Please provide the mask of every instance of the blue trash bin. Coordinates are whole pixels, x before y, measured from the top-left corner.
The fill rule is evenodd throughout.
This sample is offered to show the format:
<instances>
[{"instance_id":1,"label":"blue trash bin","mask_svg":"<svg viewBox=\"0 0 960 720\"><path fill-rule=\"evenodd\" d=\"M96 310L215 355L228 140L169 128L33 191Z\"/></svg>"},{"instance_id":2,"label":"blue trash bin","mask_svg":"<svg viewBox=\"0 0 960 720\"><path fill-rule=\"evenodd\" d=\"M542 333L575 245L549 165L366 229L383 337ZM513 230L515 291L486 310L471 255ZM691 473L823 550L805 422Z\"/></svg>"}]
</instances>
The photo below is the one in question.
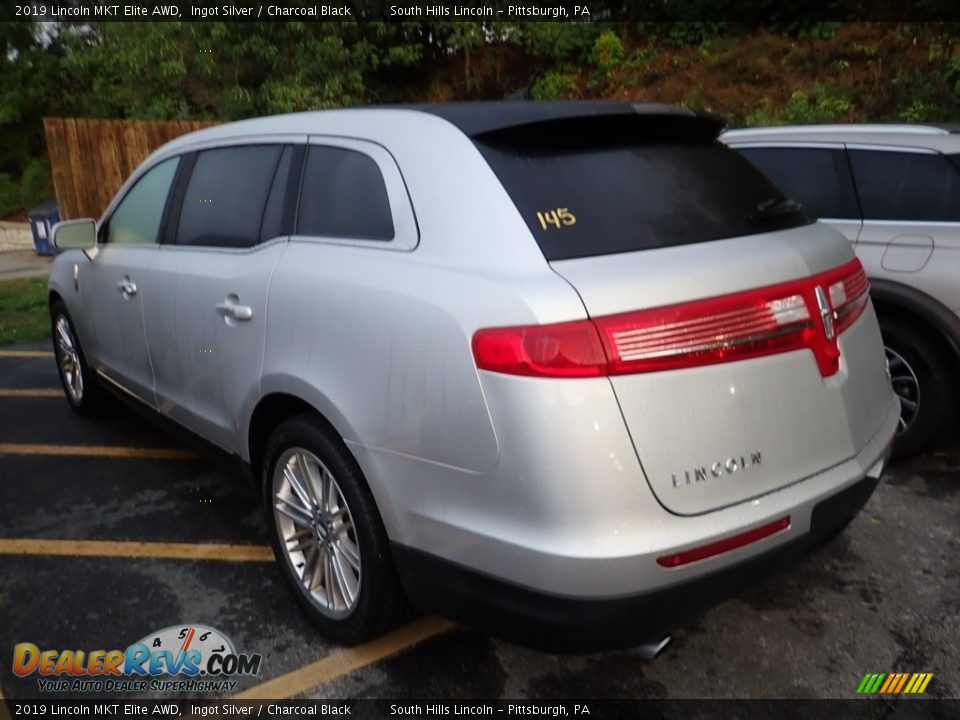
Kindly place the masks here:
<instances>
[{"instance_id":1,"label":"blue trash bin","mask_svg":"<svg viewBox=\"0 0 960 720\"><path fill-rule=\"evenodd\" d=\"M59 211L55 200L50 200L42 203L33 208L28 212L28 216L34 241L36 253L40 255L55 255L56 251L52 243L52 231L55 224L60 221Z\"/></svg>"}]
</instances>

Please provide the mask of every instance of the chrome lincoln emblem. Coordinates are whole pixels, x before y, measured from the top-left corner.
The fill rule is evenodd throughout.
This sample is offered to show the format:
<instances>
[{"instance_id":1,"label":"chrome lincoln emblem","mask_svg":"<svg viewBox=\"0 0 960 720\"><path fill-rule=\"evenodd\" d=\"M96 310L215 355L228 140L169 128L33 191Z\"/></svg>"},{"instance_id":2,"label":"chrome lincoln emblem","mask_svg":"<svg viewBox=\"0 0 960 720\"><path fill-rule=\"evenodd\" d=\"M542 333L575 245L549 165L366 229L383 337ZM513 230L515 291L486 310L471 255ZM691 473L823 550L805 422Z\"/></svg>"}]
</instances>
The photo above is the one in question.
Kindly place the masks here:
<instances>
[{"instance_id":1,"label":"chrome lincoln emblem","mask_svg":"<svg viewBox=\"0 0 960 720\"><path fill-rule=\"evenodd\" d=\"M825 293L822 286L815 286L815 293L819 311L825 333L827 339L833 339L835 334L832 312L828 303Z\"/></svg>"},{"instance_id":2,"label":"chrome lincoln emblem","mask_svg":"<svg viewBox=\"0 0 960 720\"><path fill-rule=\"evenodd\" d=\"M760 451L752 451L743 455L737 455L716 461L708 466L702 465L671 474L671 482L674 489L695 484L758 467L762 464L762 456Z\"/></svg>"}]
</instances>

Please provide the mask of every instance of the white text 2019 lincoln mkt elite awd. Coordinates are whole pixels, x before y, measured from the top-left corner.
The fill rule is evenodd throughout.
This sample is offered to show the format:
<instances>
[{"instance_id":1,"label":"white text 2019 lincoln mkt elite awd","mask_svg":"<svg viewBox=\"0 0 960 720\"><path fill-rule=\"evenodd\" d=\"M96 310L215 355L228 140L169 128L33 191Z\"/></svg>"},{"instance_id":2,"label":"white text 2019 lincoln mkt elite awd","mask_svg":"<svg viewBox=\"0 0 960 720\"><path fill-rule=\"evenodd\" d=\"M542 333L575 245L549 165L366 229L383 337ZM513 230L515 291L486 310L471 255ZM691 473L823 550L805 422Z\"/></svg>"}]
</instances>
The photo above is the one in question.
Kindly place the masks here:
<instances>
[{"instance_id":1,"label":"white text 2019 lincoln mkt elite awd","mask_svg":"<svg viewBox=\"0 0 960 720\"><path fill-rule=\"evenodd\" d=\"M322 111L234 122L183 136L157 150L135 171L100 218L60 223L49 291L56 357L67 399L80 412L92 411L108 388L242 461L261 486L275 555L295 596L328 638L349 644L381 633L394 622L403 599L529 645L580 650L645 643L843 528L871 494L880 476L899 417L865 275L847 242L828 226L813 223L760 172L716 139L724 124L716 117L678 108L612 103L510 102Z\"/></svg>"}]
</instances>

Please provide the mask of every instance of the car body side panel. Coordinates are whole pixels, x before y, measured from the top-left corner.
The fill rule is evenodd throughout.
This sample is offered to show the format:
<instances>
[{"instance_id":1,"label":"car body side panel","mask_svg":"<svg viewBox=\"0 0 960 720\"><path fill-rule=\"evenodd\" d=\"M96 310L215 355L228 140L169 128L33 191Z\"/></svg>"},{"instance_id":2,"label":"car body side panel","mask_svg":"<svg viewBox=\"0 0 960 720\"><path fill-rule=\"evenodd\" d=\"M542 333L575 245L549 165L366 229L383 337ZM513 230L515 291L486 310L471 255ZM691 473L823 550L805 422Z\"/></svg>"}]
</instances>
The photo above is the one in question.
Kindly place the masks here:
<instances>
[{"instance_id":1,"label":"car body side panel","mask_svg":"<svg viewBox=\"0 0 960 720\"><path fill-rule=\"evenodd\" d=\"M238 433L246 398L258 392L267 330L267 305L268 287L274 270L286 246L285 237L279 238L246 250L168 245L162 246L150 276L153 293L144 305L147 336L156 373L158 406L161 413L228 451L239 454L246 449L245 436ZM215 306L227 302L251 308L252 316L248 321L226 320Z\"/></svg>"},{"instance_id":2,"label":"car body side panel","mask_svg":"<svg viewBox=\"0 0 960 720\"><path fill-rule=\"evenodd\" d=\"M891 281L916 288L960 316L960 223L941 223L866 221L856 252L871 279Z\"/></svg>"},{"instance_id":3,"label":"car body side panel","mask_svg":"<svg viewBox=\"0 0 960 720\"><path fill-rule=\"evenodd\" d=\"M158 253L158 246L153 244L133 245L107 245L99 246L94 258L87 266L80 269L79 281L84 311L92 321L97 341L91 364L98 374L151 407L156 408L154 375L147 345L143 319L143 305L151 291L148 272ZM133 294L121 293L119 286L127 281L134 290Z\"/></svg>"}]
</instances>

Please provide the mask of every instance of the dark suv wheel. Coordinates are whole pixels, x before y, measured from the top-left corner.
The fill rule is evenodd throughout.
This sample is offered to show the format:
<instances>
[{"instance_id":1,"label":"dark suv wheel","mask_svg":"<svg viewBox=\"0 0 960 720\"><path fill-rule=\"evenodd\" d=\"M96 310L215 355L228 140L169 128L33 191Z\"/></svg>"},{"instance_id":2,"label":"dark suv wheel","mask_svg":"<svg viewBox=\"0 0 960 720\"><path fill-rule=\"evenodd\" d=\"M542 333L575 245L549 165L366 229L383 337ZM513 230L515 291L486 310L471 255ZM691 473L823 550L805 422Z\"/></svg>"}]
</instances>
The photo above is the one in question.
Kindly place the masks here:
<instances>
[{"instance_id":1,"label":"dark suv wheel","mask_svg":"<svg viewBox=\"0 0 960 720\"><path fill-rule=\"evenodd\" d=\"M936 338L923 327L902 318L880 318L881 327L893 388L901 403L901 415L893 455L897 459L907 458L921 452L935 439L943 428L950 411L949 393L950 381L949 362L945 351Z\"/></svg>"}]
</instances>

